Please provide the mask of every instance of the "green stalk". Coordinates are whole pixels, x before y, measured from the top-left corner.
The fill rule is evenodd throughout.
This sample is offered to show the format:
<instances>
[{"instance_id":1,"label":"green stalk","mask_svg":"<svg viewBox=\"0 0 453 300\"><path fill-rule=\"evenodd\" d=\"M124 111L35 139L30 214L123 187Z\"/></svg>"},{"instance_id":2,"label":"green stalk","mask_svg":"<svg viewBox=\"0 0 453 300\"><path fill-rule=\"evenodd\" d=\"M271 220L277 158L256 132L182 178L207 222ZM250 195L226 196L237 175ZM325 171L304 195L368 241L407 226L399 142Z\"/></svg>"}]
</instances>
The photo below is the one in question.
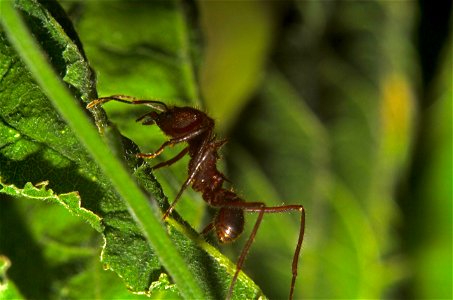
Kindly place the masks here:
<instances>
[{"instance_id":1,"label":"green stalk","mask_svg":"<svg viewBox=\"0 0 453 300\"><path fill-rule=\"evenodd\" d=\"M150 245L154 249L162 264L170 274L184 297L190 299L200 299L204 298L202 291L182 258L171 241L158 217L152 211L147 198L137 186L125 168L102 141L96 129L81 110L77 102L69 92L47 61L44 55L23 21L19 13L14 9L14 1L1 1L0 6L0 20L3 24L10 41L23 60L38 83L79 139L102 168L103 172L110 178L117 191L125 201L131 214L143 232Z\"/></svg>"}]
</instances>

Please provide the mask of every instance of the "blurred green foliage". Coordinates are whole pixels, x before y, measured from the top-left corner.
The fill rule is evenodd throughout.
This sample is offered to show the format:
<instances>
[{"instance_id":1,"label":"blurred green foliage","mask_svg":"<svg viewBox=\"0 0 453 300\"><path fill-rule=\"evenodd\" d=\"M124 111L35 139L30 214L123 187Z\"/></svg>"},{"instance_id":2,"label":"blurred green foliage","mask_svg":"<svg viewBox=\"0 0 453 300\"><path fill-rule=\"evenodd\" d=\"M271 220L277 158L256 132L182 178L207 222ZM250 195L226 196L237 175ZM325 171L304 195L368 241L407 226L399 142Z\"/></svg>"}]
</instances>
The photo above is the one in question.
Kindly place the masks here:
<instances>
[{"instance_id":1,"label":"blurred green foliage","mask_svg":"<svg viewBox=\"0 0 453 300\"><path fill-rule=\"evenodd\" d=\"M428 6L425 2L389 1L344 2L286 1L199 1L195 7L176 0L176 7L187 12L185 18L168 12L154 13L157 2L97 1L69 1L63 2L97 77L99 95L124 94L146 98L159 98L176 105L192 105L202 108L215 117L219 135L230 140L222 153L224 160L220 167L231 181L235 191L248 201L263 201L269 205L302 204L307 208L306 231L296 286L296 298L425 298L452 299L452 50L451 3ZM299 227L297 214L273 214L265 217L245 265L245 271L271 299L287 298L291 277L291 261ZM136 142L142 151L152 151L166 138L153 126L139 126L133 120L146 110L112 102L106 107L109 117L124 135ZM198 194L187 190L176 210L197 230L201 230L211 215ZM186 176L187 159L169 168L160 170L156 174L167 196L172 199ZM74 279L64 288L79 290L101 269L86 273L77 269L77 265L70 265L64 270ZM16 207L2 203L2 220L27 213L24 203ZM219 246L234 261L245 242L243 238L231 246ZM44 270L41 284L55 279L43 260L35 265ZM122 289L122 282L109 272L109 286ZM153 24L168 22L175 32L164 32ZM19 224L18 231L31 234L25 224ZM196 79L199 87L185 86ZM32 244L32 250L42 251L39 244ZM248 231L255 217L249 215ZM169 150L161 159L172 156ZM180 40L171 39L181 33ZM39 236L34 228L31 235Z\"/></svg>"}]
</instances>

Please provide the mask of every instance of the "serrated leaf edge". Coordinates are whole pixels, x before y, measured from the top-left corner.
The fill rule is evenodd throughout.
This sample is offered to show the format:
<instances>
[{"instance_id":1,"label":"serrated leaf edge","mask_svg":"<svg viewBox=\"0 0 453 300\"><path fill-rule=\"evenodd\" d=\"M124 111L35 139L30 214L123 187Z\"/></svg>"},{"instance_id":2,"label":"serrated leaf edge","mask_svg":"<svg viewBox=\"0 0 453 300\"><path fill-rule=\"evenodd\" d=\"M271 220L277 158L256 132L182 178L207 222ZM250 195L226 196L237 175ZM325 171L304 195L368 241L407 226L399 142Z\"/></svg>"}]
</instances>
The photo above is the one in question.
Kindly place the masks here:
<instances>
[{"instance_id":1,"label":"serrated leaf edge","mask_svg":"<svg viewBox=\"0 0 453 300\"><path fill-rule=\"evenodd\" d=\"M13 196L21 196L32 199L36 199L44 201L51 201L59 204L66 208L71 214L81 218L92 226L97 232L103 232L102 218L91 211L86 209L81 206L81 198L78 192L76 191L65 193L59 195L54 193L52 189L47 189L49 182L45 181L33 185L30 181L25 184L23 189L19 188L13 184L6 184L2 182L2 178L0 176L0 193L7 194ZM72 208L69 204L72 200L72 196L74 196L78 199Z\"/></svg>"}]
</instances>

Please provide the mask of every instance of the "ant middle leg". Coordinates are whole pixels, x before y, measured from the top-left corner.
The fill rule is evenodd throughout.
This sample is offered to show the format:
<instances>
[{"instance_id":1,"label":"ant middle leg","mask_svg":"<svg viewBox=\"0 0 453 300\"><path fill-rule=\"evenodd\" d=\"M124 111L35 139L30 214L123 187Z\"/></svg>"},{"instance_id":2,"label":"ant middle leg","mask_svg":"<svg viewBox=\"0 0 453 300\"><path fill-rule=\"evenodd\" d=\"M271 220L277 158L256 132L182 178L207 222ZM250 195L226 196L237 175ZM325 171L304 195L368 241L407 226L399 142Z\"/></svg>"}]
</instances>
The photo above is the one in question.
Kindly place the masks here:
<instances>
[{"instance_id":1,"label":"ant middle leg","mask_svg":"<svg viewBox=\"0 0 453 300\"><path fill-rule=\"evenodd\" d=\"M169 166L180 160L182 158L188 153L189 147L186 147L179 153L174 157L166 161L159 163L152 167L152 170L155 170L164 167Z\"/></svg>"},{"instance_id":2,"label":"ant middle leg","mask_svg":"<svg viewBox=\"0 0 453 300\"><path fill-rule=\"evenodd\" d=\"M171 204L170 206L164 214L162 219L165 220L170 214L173 210L180 198L185 189L191 184L197 174L199 173L201 165L202 165L210 154L212 154L211 151L212 144L206 143L204 143L199 150L197 156L193 158L196 163L192 171L190 172L188 177L183 184L180 189L175 199Z\"/></svg>"}]
</instances>

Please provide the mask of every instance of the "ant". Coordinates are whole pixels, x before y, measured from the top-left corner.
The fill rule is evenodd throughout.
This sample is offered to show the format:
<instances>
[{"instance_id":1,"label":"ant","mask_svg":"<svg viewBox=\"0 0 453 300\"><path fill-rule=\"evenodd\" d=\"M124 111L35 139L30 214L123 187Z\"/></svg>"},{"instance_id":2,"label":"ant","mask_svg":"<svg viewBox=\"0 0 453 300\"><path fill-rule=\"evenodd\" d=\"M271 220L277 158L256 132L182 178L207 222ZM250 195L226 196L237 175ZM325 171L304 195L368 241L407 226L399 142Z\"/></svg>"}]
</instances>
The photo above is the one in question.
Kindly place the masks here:
<instances>
[{"instance_id":1,"label":"ant","mask_svg":"<svg viewBox=\"0 0 453 300\"><path fill-rule=\"evenodd\" d=\"M154 158L162 153L166 147L182 143L187 143L186 147L174 157L153 167L155 169L171 165L179 160L187 154L190 158L188 169L188 177L180 189L175 199L163 216L164 220L169 216L186 188L191 185L194 190L202 193L202 198L211 206L219 210L213 221L208 224L201 233L205 235L214 230L220 243L226 243L233 242L244 230L244 212L257 212L258 216L249 238L242 251L236 265L236 270L229 287L226 299L230 299L236 282L243 265L246 256L256 235L265 213L281 213L291 211L297 211L301 213L299 237L293 257L292 268L292 279L290 289L289 299L292 299L297 275L298 261L304 234L305 222L305 211L303 205L288 205L268 207L263 202L246 202L233 191L222 187L226 178L221 172L217 170L216 163L219 158L218 150L226 143L226 139L217 139L214 133L214 120L200 110L190 107L167 106L164 102L153 100L140 100L133 97L121 95L115 95L94 100L87 105L88 110L112 100L137 105L145 105L154 109L135 120L145 125L156 124L170 139L165 142L153 153L137 153L136 157L149 159Z\"/></svg>"}]
</instances>

